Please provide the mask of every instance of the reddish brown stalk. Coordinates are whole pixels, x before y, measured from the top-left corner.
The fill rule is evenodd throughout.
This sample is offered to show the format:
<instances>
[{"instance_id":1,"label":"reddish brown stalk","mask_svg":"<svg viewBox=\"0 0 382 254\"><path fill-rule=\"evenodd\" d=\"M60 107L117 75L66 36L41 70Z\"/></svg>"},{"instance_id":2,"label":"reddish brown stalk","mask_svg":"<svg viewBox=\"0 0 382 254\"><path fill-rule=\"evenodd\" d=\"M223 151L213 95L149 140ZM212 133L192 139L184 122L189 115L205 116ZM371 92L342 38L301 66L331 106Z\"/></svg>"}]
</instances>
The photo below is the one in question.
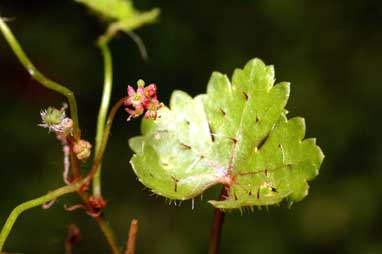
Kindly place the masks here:
<instances>
[{"instance_id":1,"label":"reddish brown stalk","mask_svg":"<svg viewBox=\"0 0 382 254\"><path fill-rule=\"evenodd\" d=\"M114 105L109 114L106 124L103 137L104 137L101 144L98 152L96 155L95 159L91 168L88 174L85 179L86 182L90 182L91 180L94 176L102 160L108 140L109 135L113 120L118 110L124 103L124 101L129 97L126 97L122 98Z\"/></svg>"},{"instance_id":2,"label":"reddish brown stalk","mask_svg":"<svg viewBox=\"0 0 382 254\"><path fill-rule=\"evenodd\" d=\"M134 254L135 252L136 239L137 235L138 227L138 221L137 219L133 219L131 222L129 231L128 240L127 242L125 254Z\"/></svg>"},{"instance_id":3,"label":"reddish brown stalk","mask_svg":"<svg viewBox=\"0 0 382 254\"><path fill-rule=\"evenodd\" d=\"M86 177L82 180L83 184L81 188L79 188L77 192L82 199L84 208L87 210L88 214L92 215L95 214L97 216L92 216L96 221L104 235L112 250L114 254L120 254L121 252L115 240L114 236L110 227L105 221L102 216L102 213L97 213L97 210L94 214L94 208L89 204L89 194L86 190L86 186L87 187L97 171L100 164L102 160L105 149L113 120L118 110L123 104L127 97L124 97L117 102L113 107L110 112L107 120L104 132L104 138L102 142L99 150L95 157L93 164ZM77 158L71 148L71 163L72 167L73 181L80 181L81 177ZM68 138L68 141L72 148L73 141L72 138Z\"/></svg>"},{"instance_id":4,"label":"reddish brown stalk","mask_svg":"<svg viewBox=\"0 0 382 254\"><path fill-rule=\"evenodd\" d=\"M113 254L120 254L121 252L120 248L119 248L117 242L116 244L115 238L109 224L106 223L102 215L102 213L100 213L101 216L92 217L93 217L99 226L105 237L112 250ZM88 201L89 199L89 194L86 192L78 192L78 193L83 201L86 208L91 214L93 208L90 206Z\"/></svg>"},{"instance_id":5,"label":"reddish brown stalk","mask_svg":"<svg viewBox=\"0 0 382 254\"><path fill-rule=\"evenodd\" d=\"M80 229L74 224L70 224L68 228L68 231L67 238L65 242L65 254L72 254L72 250L74 246L78 244L80 241Z\"/></svg>"},{"instance_id":6,"label":"reddish brown stalk","mask_svg":"<svg viewBox=\"0 0 382 254\"><path fill-rule=\"evenodd\" d=\"M221 236L222 228L224 220L225 213L221 210L217 208L215 208L210 238L209 247L209 254L217 254L218 252L219 245ZM226 186L223 186L219 196L219 201L225 199L227 195L227 188L230 188Z\"/></svg>"},{"instance_id":7,"label":"reddish brown stalk","mask_svg":"<svg viewBox=\"0 0 382 254\"><path fill-rule=\"evenodd\" d=\"M73 180L80 180L78 179L82 176L80 176L80 172L79 168L78 161L75 154L74 154L72 150L71 151L71 157L70 155L71 159L72 171Z\"/></svg>"},{"instance_id":8,"label":"reddish brown stalk","mask_svg":"<svg viewBox=\"0 0 382 254\"><path fill-rule=\"evenodd\" d=\"M88 173L83 182L84 182L83 186L88 185L94 176L97 171L100 164L102 160L108 139L113 120L118 110L123 104L127 97L121 99L114 105L109 114L104 131L104 138L100 146L100 148L96 156L91 168ZM104 220L101 216L96 216L95 219L97 223L101 229L114 254L120 254L121 252L115 240L114 236L110 227ZM78 161L73 153L72 159L73 175L76 180L78 180L81 178L78 165ZM81 189L78 192L86 207L91 213L93 209L89 204L89 194Z\"/></svg>"},{"instance_id":9,"label":"reddish brown stalk","mask_svg":"<svg viewBox=\"0 0 382 254\"><path fill-rule=\"evenodd\" d=\"M119 248L117 242L116 244L115 238L109 225L107 224L102 216L98 216L99 213L93 213L93 208L89 204L89 194L83 186L87 186L94 175L102 158L97 157L99 161L98 164L94 162L92 167L87 176L86 175L87 180L85 180L83 185L77 192L83 201L84 207L88 212L88 215L97 214L97 216L92 216L95 220L99 226L105 237L111 249L113 254L120 254L121 252L120 248ZM71 149L71 163L72 167L73 181L80 181L82 177L81 177L79 168L78 159ZM114 118L115 112L113 116Z\"/></svg>"}]
</instances>

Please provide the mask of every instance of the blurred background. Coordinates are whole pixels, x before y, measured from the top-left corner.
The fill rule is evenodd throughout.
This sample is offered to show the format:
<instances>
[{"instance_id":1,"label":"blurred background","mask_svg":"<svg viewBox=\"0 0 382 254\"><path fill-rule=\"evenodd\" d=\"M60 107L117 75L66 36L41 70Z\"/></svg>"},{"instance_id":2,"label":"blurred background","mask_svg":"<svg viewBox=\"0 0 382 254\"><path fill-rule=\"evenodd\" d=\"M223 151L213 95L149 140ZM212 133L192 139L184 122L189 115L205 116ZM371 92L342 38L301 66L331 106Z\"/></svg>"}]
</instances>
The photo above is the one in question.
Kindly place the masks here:
<instances>
[{"instance_id":1,"label":"blurred background","mask_svg":"<svg viewBox=\"0 0 382 254\"><path fill-rule=\"evenodd\" d=\"M301 202L289 209L284 205L242 214L236 210L226 215L221 246L222 253L259 253L276 254L299 253L382 253L382 183L381 106L382 86L381 81L382 53L382 2L378 0L332 0L310 1L297 0L185 1L155 1L141 0L134 4L143 11L158 6L162 11L159 22L136 31L145 42L149 55L148 62L143 61L136 46L128 36L122 34L111 43L114 65L113 102L125 95L127 84L134 84L138 78L158 83L160 99L167 104L172 90L181 89L194 96L205 91L207 82L212 71L217 70L231 75L235 67L241 67L251 58L258 57L275 66L277 81L288 81L292 82L290 99L288 103L289 116L304 116L307 124L306 137L316 137L326 156L318 177L310 183L310 194ZM102 58L94 42L105 27L82 6L69 0L61 1L56 0L44 1L0 0L0 15L12 18L9 24L27 53L38 68L49 77L71 88L76 94L79 106L80 122L84 138L93 141L103 78ZM2 142L0 157L0 225L4 222L10 211L19 203L43 194L62 185L62 150L54 135L37 126L40 120L39 110L50 105L60 107L65 98L46 89L35 82L21 66L0 35L0 131ZM126 242L130 219L137 218L140 224L136 253L207 253L213 209L206 201L217 197L219 187L206 192L203 200L195 199L195 209L191 210L191 201L184 202L180 208L170 204L162 198L153 197L137 180L128 164L131 152L128 146L128 138L139 134L139 121L125 122L126 114L120 113L115 121L104 162L103 193L109 204L105 212L122 245ZM63 253L68 224L75 223L81 228L82 240L75 253L109 253L109 248L94 221L80 211L67 212L62 209L64 204L74 204L79 201L73 194L59 199L53 207L47 210L35 208L22 215L17 222L6 244L6 251L32 254L45 253Z\"/></svg>"}]
</instances>

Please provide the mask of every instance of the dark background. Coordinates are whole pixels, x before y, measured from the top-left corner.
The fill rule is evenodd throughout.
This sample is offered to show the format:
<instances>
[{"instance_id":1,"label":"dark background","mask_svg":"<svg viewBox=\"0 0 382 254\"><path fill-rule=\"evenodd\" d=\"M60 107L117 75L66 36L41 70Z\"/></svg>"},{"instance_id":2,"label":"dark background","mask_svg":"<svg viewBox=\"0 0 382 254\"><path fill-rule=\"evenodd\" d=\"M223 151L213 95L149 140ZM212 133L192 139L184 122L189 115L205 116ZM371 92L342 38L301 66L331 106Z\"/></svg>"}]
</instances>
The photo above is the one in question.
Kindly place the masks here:
<instances>
[{"instance_id":1,"label":"dark background","mask_svg":"<svg viewBox=\"0 0 382 254\"><path fill-rule=\"evenodd\" d=\"M222 253L366 253L373 254L382 253L381 193L382 161L381 128L382 2L378 0L332 0L310 1L297 0L187 1L145 1L136 2L138 9L161 8L162 13L158 24L141 28L137 32L145 42L150 58L148 62L141 61L136 45L123 33L111 42L114 65L114 83L112 103L126 94L126 84L134 84L138 78L157 83L161 100L167 103L172 89L182 89L194 95L204 92L210 73L215 70L231 75L234 68L241 67L251 58L258 57L275 66L277 81L291 81L291 97L287 106L291 116L303 116L307 123L307 137L316 137L326 156L319 175L310 185L310 193L305 200L289 209L284 205L242 214L236 210L227 215L221 245ZM13 18L9 25L32 60L43 73L74 90L78 100L80 121L84 139L93 140L103 77L102 58L94 43L105 27L83 7L71 1L1 1L0 3L0 15ZM39 110L50 105L59 107L65 98L35 83L21 66L0 35L0 131L1 137L0 168L0 224L4 222L11 209L21 202L43 194L62 185L62 154L60 145L52 134L37 126L40 120ZM197 198L195 210L191 210L191 201L184 202L181 207L170 206L163 198L152 197L136 179L129 165L130 152L128 138L139 134L139 121L125 123L126 114L119 114L114 124L104 163L103 191L108 203L106 215L115 230L121 244L126 240L130 220L138 217L140 224L136 253L206 253L213 210L206 200L217 197L218 187L205 193L203 202ZM64 242L68 225L74 222L82 229L82 240L75 253L108 253L109 249L95 222L79 211L67 212L63 210L63 204L74 204L78 201L74 194L62 198L49 210L35 208L20 216L5 246L8 252L37 253L64 253Z\"/></svg>"}]
</instances>

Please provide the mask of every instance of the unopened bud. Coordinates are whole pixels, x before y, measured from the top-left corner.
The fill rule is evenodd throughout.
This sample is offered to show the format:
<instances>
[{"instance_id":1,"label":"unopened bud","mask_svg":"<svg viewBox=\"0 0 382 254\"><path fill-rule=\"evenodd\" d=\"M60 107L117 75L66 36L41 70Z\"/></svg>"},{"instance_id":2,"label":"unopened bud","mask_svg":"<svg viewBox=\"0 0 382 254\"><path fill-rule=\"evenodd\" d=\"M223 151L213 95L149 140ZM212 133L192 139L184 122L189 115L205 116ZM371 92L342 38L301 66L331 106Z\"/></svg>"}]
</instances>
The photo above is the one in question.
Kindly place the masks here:
<instances>
[{"instance_id":1,"label":"unopened bud","mask_svg":"<svg viewBox=\"0 0 382 254\"><path fill-rule=\"evenodd\" d=\"M73 151L76 155L77 159L82 160L86 160L90 157L92 145L87 141L81 139L74 143L73 147Z\"/></svg>"},{"instance_id":2,"label":"unopened bud","mask_svg":"<svg viewBox=\"0 0 382 254\"><path fill-rule=\"evenodd\" d=\"M141 79L140 78L137 82L137 86L140 87L144 87L145 86L145 82Z\"/></svg>"},{"instance_id":3,"label":"unopened bud","mask_svg":"<svg viewBox=\"0 0 382 254\"><path fill-rule=\"evenodd\" d=\"M157 89L156 85L155 84L151 84L149 85L145 88L145 92L148 97L153 98L151 97L156 97Z\"/></svg>"},{"instance_id":4,"label":"unopened bud","mask_svg":"<svg viewBox=\"0 0 382 254\"><path fill-rule=\"evenodd\" d=\"M90 206L96 209L102 209L106 207L106 201L100 196L90 196L88 200Z\"/></svg>"}]
</instances>

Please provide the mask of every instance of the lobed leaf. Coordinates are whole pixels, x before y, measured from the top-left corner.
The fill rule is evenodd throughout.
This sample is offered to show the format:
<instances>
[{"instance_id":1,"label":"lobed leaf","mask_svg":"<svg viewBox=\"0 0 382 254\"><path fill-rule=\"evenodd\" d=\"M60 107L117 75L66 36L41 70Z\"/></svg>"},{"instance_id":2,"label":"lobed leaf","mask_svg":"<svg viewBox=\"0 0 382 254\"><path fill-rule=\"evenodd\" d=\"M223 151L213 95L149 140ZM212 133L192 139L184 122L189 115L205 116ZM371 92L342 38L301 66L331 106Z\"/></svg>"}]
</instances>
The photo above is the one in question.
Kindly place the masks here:
<instances>
[{"instance_id":1,"label":"lobed leaf","mask_svg":"<svg viewBox=\"0 0 382 254\"><path fill-rule=\"evenodd\" d=\"M223 209L241 208L247 206L260 206L276 204L285 199L291 204L304 198L308 193L307 181L312 179L317 175L324 156L314 139L304 139L305 131L305 120L298 117L287 120L285 106L289 96L289 83L282 82L274 85L274 70L272 66L266 66L260 59L253 59L246 64L244 68L235 70L231 82L226 76L217 72L213 73L208 84L207 93L192 98L184 92L175 91L171 97L170 108L164 107L159 112L160 117L156 120L142 120L142 136L131 138L129 143L135 154L130 161L140 181L155 193L168 198L184 200L195 197L211 186L222 183L229 188L227 197L221 201L208 201L214 206Z\"/></svg>"}]
</instances>

